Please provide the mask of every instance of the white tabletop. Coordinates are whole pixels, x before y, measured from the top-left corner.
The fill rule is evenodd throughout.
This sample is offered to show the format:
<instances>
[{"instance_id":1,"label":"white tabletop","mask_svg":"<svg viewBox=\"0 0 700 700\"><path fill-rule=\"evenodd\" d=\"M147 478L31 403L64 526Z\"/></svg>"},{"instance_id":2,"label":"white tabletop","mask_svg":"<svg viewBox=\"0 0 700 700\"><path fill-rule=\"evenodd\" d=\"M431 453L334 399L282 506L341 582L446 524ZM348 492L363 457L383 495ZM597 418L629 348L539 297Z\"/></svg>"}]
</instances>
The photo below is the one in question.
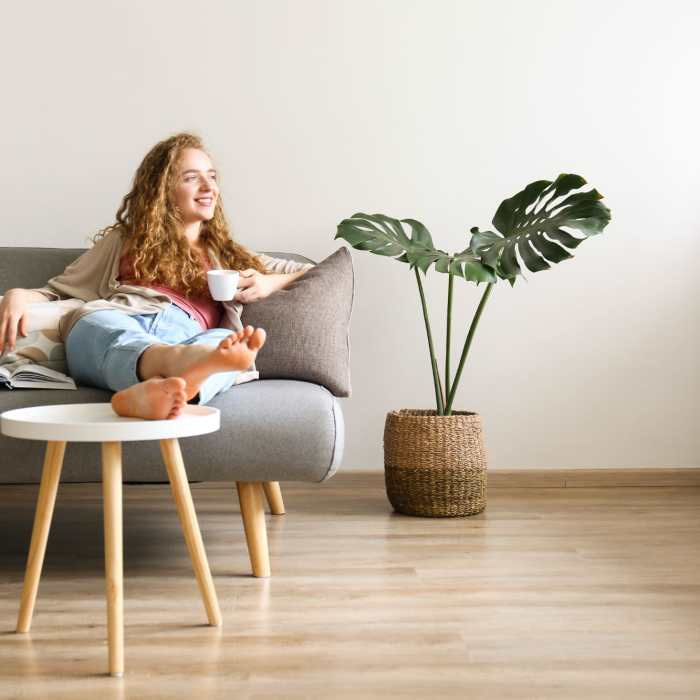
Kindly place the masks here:
<instances>
[{"instance_id":1,"label":"white tabletop","mask_svg":"<svg viewBox=\"0 0 700 700\"><path fill-rule=\"evenodd\" d=\"M0 432L11 437L47 441L86 442L118 442L178 438L215 432L220 426L220 410L207 406L187 405L179 417L168 420L149 420L122 417L115 414L109 403L93 403L41 406L10 410L0 414Z\"/></svg>"}]
</instances>

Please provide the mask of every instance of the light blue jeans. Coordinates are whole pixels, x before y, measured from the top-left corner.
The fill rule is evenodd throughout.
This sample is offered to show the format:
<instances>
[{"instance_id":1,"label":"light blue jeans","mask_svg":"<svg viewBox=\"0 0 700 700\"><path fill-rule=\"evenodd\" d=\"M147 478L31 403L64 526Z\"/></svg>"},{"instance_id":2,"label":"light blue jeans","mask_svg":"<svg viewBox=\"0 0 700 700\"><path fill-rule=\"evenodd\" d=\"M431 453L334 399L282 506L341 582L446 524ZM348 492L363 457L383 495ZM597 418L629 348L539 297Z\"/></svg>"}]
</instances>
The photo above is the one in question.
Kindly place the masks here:
<instances>
[{"instance_id":1,"label":"light blue jeans","mask_svg":"<svg viewBox=\"0 0 700 700\"><path fill-rule=\"evenodd\" d=\"M85 316L74 325L65 343L67 364L70 374L78 384L119 391L142 381L137 375L137 364L142 353L152 344L195 344L216 347L223 339L231 334L231 330L218 328L202 331L201 326L183 310L172 303L158 314L130 315L114 310L96 311ZM212 374L200 387L198 404L206 404L217 394L227 390L232 386L239 371Z\"/></svg>"}]
</instances>

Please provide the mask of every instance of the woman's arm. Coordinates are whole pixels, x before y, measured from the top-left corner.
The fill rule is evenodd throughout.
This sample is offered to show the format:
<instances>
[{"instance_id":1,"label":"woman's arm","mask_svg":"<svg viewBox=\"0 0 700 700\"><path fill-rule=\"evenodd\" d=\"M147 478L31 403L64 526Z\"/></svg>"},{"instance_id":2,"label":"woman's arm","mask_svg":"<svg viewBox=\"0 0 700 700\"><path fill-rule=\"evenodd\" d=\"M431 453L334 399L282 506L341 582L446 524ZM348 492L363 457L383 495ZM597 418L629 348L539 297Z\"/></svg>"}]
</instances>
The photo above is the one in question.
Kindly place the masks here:
<instances>
[{"instance_id":1,"label":"woman's arm","mask_svg":"<svg viewBox=\"0 0 700 700\"><path fill-rule=\"evenodd\" d=\"M262 253L258 257L267 269L266 275L253 269L244 270L240 273L239 286L239 291L233 299L238 302L245 303L257 301L264 298L277 291L283 289L303 275L310 269L315 266L311 263L302 263L280 258L275 258Z\"/></svg>"},{"instance_id":2,"label":"woman's arm","mask_svg":"<svg viewBox=\"0 0 700 700\"><path fill-rule=\"evenodd\" d=\"M303 275L307 271L305 269L290 273L275 273L263 274L253 269L248 269L241 272L238 285L239 290L235 295L234 300L242 303L249 303L263 299L284 288Z\"/></svg>"},{"instance_id":3,"label":"woman's arm","mask_svg":"<svg viewBox=\"0 0 700 700\"><path fill-rule=\"evenodd\" d=\"M268 276L275 278L278 284L279 285L277 289L282 289L288 286L289 284L305 274L306 270L305 269L294 272L270 275Z\"/></svg>"},{"instance_id":4,"label":"woman's arm","mask_svg":"<svg viewBox=\"0 0 700 700\"><path fill-rule=\"evenodd\" d=\"M40 291L18 288L9 289L0 302L0 354L6 351L14 351L18 333L22 336L26 336L27 311L30 304L47 301L47 296Z\"/></svg>"},{"instance_id":5,"label":"woman's arm","mask_svg":"<svg viewBox=\"0 0 700 700\"><path fill-rule=\"evenodd\" d=\"M282 258L277 258L264 254L259 254L258 257L265 267L268 274L273 273L284 273L282 274L295 273L301 271L306 271L314 267L314 263L304 263Z\"/></svg>"}]
</instances>

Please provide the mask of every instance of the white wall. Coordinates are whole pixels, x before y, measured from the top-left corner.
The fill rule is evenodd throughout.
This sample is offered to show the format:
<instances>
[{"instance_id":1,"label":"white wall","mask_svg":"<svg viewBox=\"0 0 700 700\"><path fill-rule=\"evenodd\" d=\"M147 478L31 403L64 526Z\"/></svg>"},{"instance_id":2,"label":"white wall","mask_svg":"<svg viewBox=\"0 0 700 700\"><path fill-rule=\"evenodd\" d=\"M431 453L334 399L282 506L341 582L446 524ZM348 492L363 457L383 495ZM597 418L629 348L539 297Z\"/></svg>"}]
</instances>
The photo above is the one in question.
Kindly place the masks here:
<instances>
[{"instance_id":1,"label":"white wall","mask_svg":"<svg viewBox=\"0 0 700 700\"><path fill-rule=\"evenodd\" d=\"M498 285L483 317L457 404L483 414L492 468L700 465L698 390L700 224L698 218L700 10L696 2L481 0L456 2L420 0L140 2L84 1L3 6L0 244L76 246L111 220L142 156L153 143L181 129L195 130L205 138L220 168L228 214L241 241L256 249L295 249L319 260L334 250L336 223L360 209L423 220L440 247L461 250L470 226L488 227L498 204L530 181L577 171L604 193L614 218L604 235L580 245L576 258L515 286ZM352 330L353 397L343 402L347 425L346 468L380 467L384 414L393 407L432 407L433 393L417 292L407 265L355 251L357 294ZM430 273L427 286L439 339L443 336L446 276ZM458 280L456 329L465 327L481 291Z\"/></svg>"}]
</instances>

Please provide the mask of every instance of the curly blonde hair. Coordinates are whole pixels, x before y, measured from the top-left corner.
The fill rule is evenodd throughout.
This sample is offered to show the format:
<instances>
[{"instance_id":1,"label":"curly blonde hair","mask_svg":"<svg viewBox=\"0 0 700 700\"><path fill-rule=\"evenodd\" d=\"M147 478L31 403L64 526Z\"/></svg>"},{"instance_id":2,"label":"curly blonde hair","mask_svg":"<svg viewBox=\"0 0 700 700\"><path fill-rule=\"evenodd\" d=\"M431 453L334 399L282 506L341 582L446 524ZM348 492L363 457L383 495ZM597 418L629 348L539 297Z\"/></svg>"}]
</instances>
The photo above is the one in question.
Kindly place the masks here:
<instances>
[{"instance_id":1,"label":"curly blonde hair","mask_svg":"<svg viewBox=\"0 0 700 700\"><path fill-rule=\"evenodd\" d=\"M184 234L184 223L173 201L172 195L178 174L178 164L185 148L194 148L206 152L200 138L190 133L180 133L156 144L146 155L136 171L131 189L125 196L116 214L116 222L98 233L98 237L119 228L123 239L128 245L136 279L149 283L158 283L183 292L189 297L203 294L207 288L206 273L199 258L192 250ZM219 195L216 202L213 218L202 223L199 240L204 248L213 250L224 268L239 270L253 268L265 274L266 268L257 256L232 238Z\"/></svg>"}]
</instances>

